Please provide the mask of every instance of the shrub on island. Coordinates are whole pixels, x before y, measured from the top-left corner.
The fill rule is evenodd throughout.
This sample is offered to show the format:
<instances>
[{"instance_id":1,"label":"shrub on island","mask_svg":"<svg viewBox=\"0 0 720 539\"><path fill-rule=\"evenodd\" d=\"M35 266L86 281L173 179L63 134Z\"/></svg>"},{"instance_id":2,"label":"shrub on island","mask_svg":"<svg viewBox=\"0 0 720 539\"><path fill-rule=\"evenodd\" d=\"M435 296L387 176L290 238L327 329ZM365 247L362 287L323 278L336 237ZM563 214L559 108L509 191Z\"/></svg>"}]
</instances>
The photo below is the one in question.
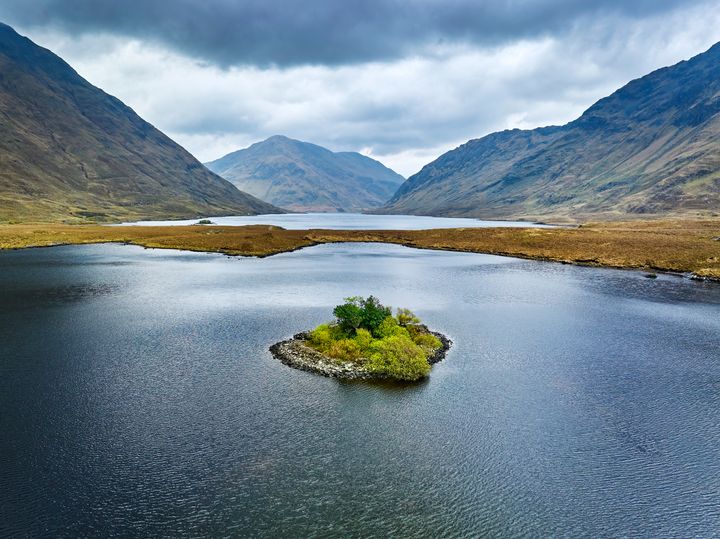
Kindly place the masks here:
<instances>
[{"instance_id":1,"label":"shrub on island","mask_svg":"<svg viewBox=\"0 0 720 539\"><path fill-rule=\"evenodd\" d=\"M443 345L440 339L428 330L412 312L407 309L399 309L394 317L391 308L383 305L374 296L346 298L345 303L336 307L333 311L336 319L332 323L322 324L307 334L307 345L338 362L358 364L371 373L397 379L413 381L427 376L430 371L430 359Z\"/></svg>"}]
</instances>

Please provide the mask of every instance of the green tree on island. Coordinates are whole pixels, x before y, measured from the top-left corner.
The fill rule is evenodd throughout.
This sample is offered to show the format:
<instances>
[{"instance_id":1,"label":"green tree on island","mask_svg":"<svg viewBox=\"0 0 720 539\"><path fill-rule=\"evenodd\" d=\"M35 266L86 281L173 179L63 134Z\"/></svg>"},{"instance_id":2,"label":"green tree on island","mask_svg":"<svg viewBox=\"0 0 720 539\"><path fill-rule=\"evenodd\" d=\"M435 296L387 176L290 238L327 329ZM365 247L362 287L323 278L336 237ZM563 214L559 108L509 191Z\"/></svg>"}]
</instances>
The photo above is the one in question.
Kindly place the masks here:
<instances>
[{"instance_id":1,"label":"green tree on island","mask_svg":"<svg viewBox=\"0 0 720 539\"><path fill-rule=\"evenodd\" d=\"M345 298L346 303L339 305L334 308L333 313L337 320L337 324L347 332L352 333L361 328L374 333L383 321L387 318L392 316L392 308L381 305L378 299L371 295L367 298L363 298L359 296Z\"/></svg>"},{"instance_id":2,"label":"green tree on island","mask_svg":"<svg viewBox=\"0 0 720 539\"><path fill-rule=\"evenodd\" d=\"M360 364L369 371L402 380L417 380L428 375L430 370L429 358L442 346L440 339L430 332L409 309L398 309L396 316L392 316L392 308L383 305L373 295L366 298L357 296L346 298L344 303L335 307L333 313L336 319L332 323L320 325L309 333L308 344L322 353L338 361Z\"/></svg>"}]
</instances>

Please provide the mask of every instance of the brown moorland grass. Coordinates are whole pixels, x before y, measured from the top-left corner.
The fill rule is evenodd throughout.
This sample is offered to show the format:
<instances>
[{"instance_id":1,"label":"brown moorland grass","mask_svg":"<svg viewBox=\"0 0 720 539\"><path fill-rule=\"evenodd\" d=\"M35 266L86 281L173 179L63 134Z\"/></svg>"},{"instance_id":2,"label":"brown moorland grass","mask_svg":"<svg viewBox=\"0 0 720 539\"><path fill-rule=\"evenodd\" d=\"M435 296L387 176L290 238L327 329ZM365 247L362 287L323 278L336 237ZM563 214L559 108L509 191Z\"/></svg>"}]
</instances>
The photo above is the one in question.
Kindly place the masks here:
<instances>
[{"instance_id":1,"label":"brown moorland grass","mask_svg":"<svg viewBox=\"0 0 720 539\"><path fill-rule=\"evenodd\" d=\"M7 249L72 244L119 242L148 247L224 253L231 255L267 256L316 244L342 242L376 242L400 244L418 248L485 253L579 264L676 272L690 272L700 277L720 279L720 220L674 220L591 223L575 228L473 228L408 231L308 230L286 230L269 224L238 227L220 226L174 226L170 227L30 224L0 225L0 249Z\"/></svg>"}]
</instances>

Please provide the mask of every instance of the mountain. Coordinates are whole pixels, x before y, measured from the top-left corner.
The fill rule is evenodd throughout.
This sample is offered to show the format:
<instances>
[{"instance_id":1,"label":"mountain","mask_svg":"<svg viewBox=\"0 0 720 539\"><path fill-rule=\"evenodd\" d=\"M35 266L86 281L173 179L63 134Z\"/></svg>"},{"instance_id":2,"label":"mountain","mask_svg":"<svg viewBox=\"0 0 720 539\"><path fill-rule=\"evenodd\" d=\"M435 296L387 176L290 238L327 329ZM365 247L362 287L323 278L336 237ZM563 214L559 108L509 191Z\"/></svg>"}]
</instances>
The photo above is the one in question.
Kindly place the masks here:
<instances>
[{"instance_id":1,"label":"mountain","mask_svg":"<svg viewBox=\"0 0 720 539\"><path fill-rule=\"evenodd\" d=\"M471 141L443 155L406 181L381 212L495 218L540 218L548 216L634 215L720 213L720 43L705 53L635 80L592 106L578 119L560 127L504 131Z\"/></svg>"},{"instance_id":2,"label":"mountain","mask_svg":"<svg viewBox=\"0 0 720 539\"><path fill-rule=\"evenodd\" d=\"M233 185L212 173L180 146L144 120L120 101L88 83L60 58L16 33L11 27L0 24L0 220L45 221L70 220L87 217L97 220L186 217L277 212L281 210L237 190Z\"/></svg>"},{"instance_id":3,"label":"mountain","mask_svg":"<svg viewBox=\"0 0 720 539\"><path fill-rule=\"evenodd\" d=\"M375 160L354 152L334 152L317 145L280 136L274 136L205 165L243 190L273 204L296 211L353 212L379 207L390 199L404 178Z\"/></svg>"}]
</instances>

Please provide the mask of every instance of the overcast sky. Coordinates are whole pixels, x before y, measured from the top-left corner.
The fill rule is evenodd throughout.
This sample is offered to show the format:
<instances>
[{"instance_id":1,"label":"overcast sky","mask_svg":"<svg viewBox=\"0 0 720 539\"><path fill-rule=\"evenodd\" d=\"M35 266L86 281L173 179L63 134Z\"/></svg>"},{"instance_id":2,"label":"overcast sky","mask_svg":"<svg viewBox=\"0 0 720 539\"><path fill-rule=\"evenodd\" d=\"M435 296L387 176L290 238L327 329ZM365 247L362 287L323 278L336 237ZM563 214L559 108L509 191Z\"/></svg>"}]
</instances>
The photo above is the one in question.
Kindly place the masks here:
<instances>
[{"instance_id":1,"label":"overcast sky","mask_svg":"<svg viewBox=\"0 0 720 539\"><path fill-rule=\"evenodd\" d=\"M407 176L452 147L497 130L565 123L580 115L589 105L632 79L700 53L720 39L720 1L680 0L357 0L174 0L1 0L0 20L60 55L93 84L118 97L205 162L278 133L339 150L362 151Z\"/></svg>"}]
</instances>

